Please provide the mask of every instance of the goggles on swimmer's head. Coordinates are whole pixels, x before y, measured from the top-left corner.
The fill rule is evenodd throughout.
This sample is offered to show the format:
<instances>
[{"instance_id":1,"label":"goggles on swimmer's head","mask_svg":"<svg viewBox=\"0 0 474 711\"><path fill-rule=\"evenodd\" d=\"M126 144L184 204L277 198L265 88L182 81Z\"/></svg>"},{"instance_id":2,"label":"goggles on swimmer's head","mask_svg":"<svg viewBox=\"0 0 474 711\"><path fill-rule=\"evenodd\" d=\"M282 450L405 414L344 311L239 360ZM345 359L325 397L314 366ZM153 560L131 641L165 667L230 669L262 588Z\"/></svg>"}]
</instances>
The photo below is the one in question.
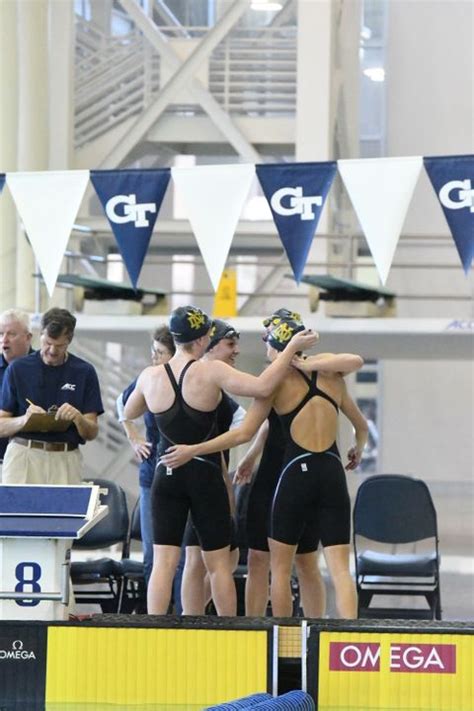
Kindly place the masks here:
<instances>
[{"instance_id":1,"label":"goggles on swimmer's head","mask_svg":"<svg viewBox=\"0 0 474 711\"><path fill-rule=\"evenodd\" d=\"M224 339L240 339L240 333L232 326L228 323L220 319L215 319L209 334L210 338L210 343L206 350L207 351L211 350L218 342Z\"/></svg>"}]
</instances>

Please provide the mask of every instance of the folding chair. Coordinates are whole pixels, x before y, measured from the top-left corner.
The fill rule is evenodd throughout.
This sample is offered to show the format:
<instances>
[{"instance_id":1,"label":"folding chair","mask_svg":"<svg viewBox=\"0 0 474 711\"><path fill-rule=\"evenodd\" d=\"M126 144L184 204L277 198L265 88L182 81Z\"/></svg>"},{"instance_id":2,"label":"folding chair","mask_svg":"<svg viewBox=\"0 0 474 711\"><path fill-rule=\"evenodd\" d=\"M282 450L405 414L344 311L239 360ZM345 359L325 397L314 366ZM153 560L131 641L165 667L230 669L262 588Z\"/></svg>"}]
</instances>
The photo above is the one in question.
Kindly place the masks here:
<instances>
[{"instance_id":1,"label":"folding chair","mask_svg":"<svg viewBox=\"0 0 474 711\"><path fill-rule=\"evenodd\" d=\"M71 577L76 603L99 604L103 612L118 612L120 594L123 581L123 574L121 561L110 557L101 557L83 561L75 561L71 563ZM109 514L82 538L73 544L73 550L85 550L92 551L104 549L116 544L120 544L120 559L126 552L127 535L129 526L128 509L124 490L115 482L107 479L97 478L92 481L108 492L100 498L103 503L109 506Z\"/></svg>"},{"instance_id":2,"label":"folding chair","mask_svg":"<svg viewBox=\"0 0 474 711\"><path fill-rule=\"evenodd\" d=\"M409 476L394 474L370 476L359 487L353 511L353 538L355 557L358 600L358 617L367 618L441 619L438 536L436 511L427 485L421 480ZM424 596L430 608L408 607L398 608L370 607L372 599L375 595Z\"/></svg>"},{"instance_id":3,"label":"folding chair","mask_svg":"<svg viewBox=\"0 0 474 711\"><path fill-rule=\"evenodd\" d=\"M123 583L121 591L119 607L119 612L127 613L136 612L146 612L146 585L143 560L137 560L130 557L131 541L141 541L140 501L137 500L132 513L128 534L125 556L121 561L123 578Z\"/></svg>"}]
</instances>

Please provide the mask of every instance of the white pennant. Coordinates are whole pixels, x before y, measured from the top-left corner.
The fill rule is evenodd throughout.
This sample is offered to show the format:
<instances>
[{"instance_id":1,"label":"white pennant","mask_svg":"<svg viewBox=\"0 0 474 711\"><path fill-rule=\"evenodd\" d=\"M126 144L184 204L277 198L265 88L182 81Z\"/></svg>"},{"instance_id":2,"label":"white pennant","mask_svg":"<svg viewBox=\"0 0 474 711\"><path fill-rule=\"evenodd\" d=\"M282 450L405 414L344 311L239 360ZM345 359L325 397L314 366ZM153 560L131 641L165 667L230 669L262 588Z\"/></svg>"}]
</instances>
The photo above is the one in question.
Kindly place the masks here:
<instances>
[{"instance_id":1,"label":"white pennant","mask_svg":"<svg viewBox=\"0 0 474 711\"><path fill-rule=\"evenodd\" d=\"M235 230L245 200L249 192L255 169L253 164L198 166L190 168L172 168L171 171L174 182L186 208L188 218L190 222L213 286L217 290L226 261Z\"/></svg>"},{"instance_id":2,"label":"white pennant","mask_svg":"<svg viewBox=\"0 0 474 711\"><path fill-rule=\"evenodd\" d=\"M372 254L381 282L385 285L405 218L423 163L422 156L410 157L384 158L352 160L338 160L338 167Z\"/></svg>"},{"instance_id":3,"label":"white pennant","mask_svg":"<svg viewBox=\"0 0 474 711\"><path fill-rule=\"evenodd\" d=\"M27 234L50 296L52 295L69 237L88 183L89 170L79 170L77 171L60 171L7 173L6 180Z\"/></svg>"}]
</instances>

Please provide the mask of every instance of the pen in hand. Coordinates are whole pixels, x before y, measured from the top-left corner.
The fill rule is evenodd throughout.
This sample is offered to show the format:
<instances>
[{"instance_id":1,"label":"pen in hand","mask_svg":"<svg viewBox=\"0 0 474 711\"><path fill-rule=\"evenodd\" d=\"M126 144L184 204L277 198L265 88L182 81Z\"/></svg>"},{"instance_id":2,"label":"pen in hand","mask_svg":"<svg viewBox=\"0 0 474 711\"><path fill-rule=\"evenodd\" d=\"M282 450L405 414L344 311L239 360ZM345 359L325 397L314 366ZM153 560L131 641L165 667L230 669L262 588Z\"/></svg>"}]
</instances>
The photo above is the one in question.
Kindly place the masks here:
<instances>
[{"instance_id":1,"label":"pen in hand","mask_svg":"<svg viewBox=\"0 0 474 711\"><path fill-rule=\"evenodd\" d=\"M34 408L34 413L44 413L45 411L42 407L35 405L30 399L26 398L25 399L25 400L31 408Z\"/></svg>"}]
</instances>

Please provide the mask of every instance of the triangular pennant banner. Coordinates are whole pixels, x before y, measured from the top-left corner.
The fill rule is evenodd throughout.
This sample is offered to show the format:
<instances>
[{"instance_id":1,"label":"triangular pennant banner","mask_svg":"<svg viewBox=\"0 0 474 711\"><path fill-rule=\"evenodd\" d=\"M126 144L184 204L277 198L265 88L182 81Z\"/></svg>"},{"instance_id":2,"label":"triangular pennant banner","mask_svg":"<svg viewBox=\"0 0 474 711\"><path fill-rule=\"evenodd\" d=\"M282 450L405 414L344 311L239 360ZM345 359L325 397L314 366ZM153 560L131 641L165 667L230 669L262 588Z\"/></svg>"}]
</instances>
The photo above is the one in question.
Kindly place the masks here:
<instances>
[{"instance_id":1,"label":"triangular pennant banner","mask_svg":"<svg viewBox=\"0 0 474 711\"><path fill-rule=\"evenodd\" d=\"M424 158L424 164L430 180L439 200L450 229L466 275L470 269L474 255L474 155L463 155L461 156L433 157Z\"/></svg>"},{"instance_id":2,"label":"triangular pennant banner","mask_svg":"<svg viewBox=\"0 0 474 711\"><path fill-rule=\"evenodd\" d=\"M5 182L6 178L5 174L0 174L0 193L1 195Z\"/></svg>"},{"instance_id":3,"label":"triangular pennant banner","mask_svg":"<svg viewBox=\"0 0 474 711\"><path fill-rule=\"evenodd\" d=\"M24 226L50 296L53 292L60 267L73 225L88 183L89 171L81 170L79 171L62 171L15 173L7 173L6 182L9 188Z\"/></svg>"},{"instance_id":4,"label":"triangular pennant banner","mask_svg":"<svg viewBox=\"0 0 474 711\"><path fill-rule=\"evenodd\" d=\"M241 213L243 204L248 194L255 171L255 166L251 164L197 166L190 168L171 168L173 179L186 208L188 217L199 247L213 287L216 292L225 265L235 229Z\"/></svg>"},{"instance_id":5,"label":"triangular pennant banner","mask_svg":"<svg viewBox=\"0 0 474 711\"><path fill-rule=\"evenodd\" d=\"M91 181L104 208L108 220L116 239L132 284L136 288L141 269L146 255L153 230L170 178L171 173L169 168L146 170L91 170Z\"/></svg>"},{"instance_id":6,"label":"triangular pennant banner","mask_svg":"<svg viewBox=\"0 0 474 711\"><path fill-rule=\"evenodd\" d=\"M372 254L381 282L385 284L410 202L422 167L422 157L410 157L382 158L338 161L338 167Z\"/></svg>"},{"instance_id":7,"label":"triangular pennant banner","mask_svg":"<svg viewBox=\"0 0 474 711\"><path fill-rule=\"evenodd\" d=\"M274 221L291 265L296 280L299 284L306 263L311 245L324 204L336 172L336 162L320 162L318 163L277 164L257 165L256 170L260 183L273 215Z\"/></svg>"}]
</instances>

